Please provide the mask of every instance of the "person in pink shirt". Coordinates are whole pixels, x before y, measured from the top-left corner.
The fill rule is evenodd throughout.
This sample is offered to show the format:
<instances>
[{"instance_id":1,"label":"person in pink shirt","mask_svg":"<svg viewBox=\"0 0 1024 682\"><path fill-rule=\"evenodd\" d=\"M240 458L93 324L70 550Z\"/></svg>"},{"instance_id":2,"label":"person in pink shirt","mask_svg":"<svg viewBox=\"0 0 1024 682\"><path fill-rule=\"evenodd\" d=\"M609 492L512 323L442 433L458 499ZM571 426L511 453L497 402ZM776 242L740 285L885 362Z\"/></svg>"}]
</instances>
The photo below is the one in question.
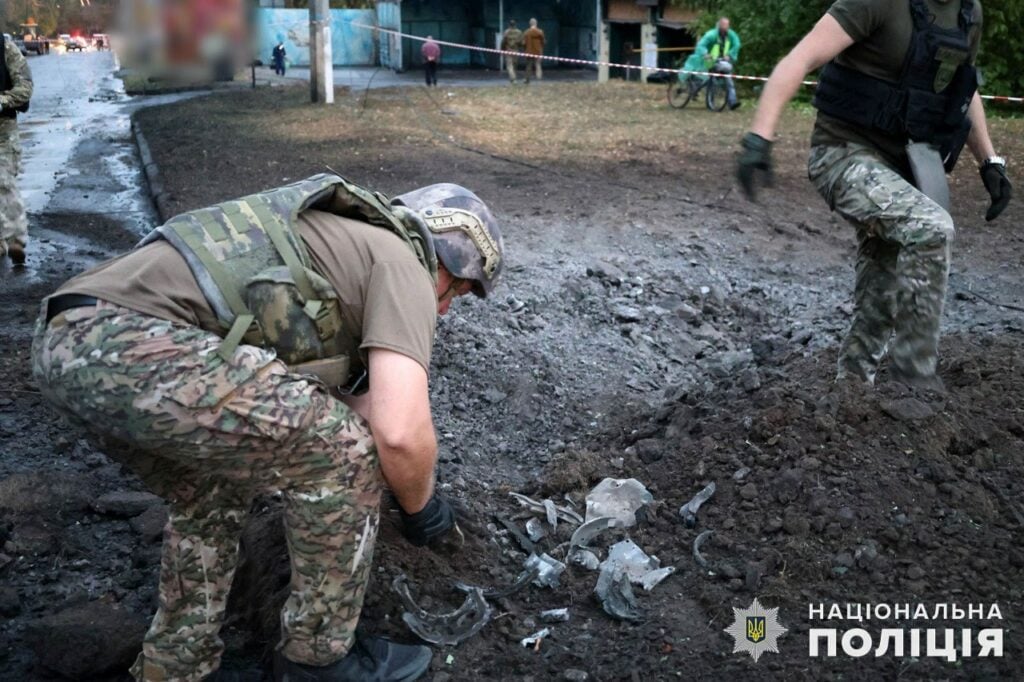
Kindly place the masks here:
<instances>
[{"instance_id":1,"label":"person in pink shirt","mask_svg":"<svg viewBox=\"0 0 1024 682\"><path fill-rule=\"evenodd\" d=\"M421 47L421 52L424 62L426 84L428 87L432 85L436 87L437 83L436 74L441 55L441 50L439 45L428 35L426 40Z\"/></svg>"}]
</instances>

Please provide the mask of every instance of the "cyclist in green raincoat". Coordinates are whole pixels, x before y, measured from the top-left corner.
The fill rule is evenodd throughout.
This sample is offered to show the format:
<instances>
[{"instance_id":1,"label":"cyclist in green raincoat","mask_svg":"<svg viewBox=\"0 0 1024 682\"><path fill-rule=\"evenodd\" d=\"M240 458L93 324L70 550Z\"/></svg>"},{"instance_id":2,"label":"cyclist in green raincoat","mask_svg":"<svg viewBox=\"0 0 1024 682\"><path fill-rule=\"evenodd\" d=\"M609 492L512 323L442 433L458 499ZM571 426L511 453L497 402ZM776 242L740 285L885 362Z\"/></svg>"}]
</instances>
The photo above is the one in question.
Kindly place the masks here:
<instances>
[{"instance_id":1,"label":"cyclist in green raincoat","mask_svg":"<svg viewBox=\"0 0 1024 682\"><path fill-rule=\"evenodd\" d=\"M695 52L688 58L683 67L684 71L700 72L705 71L712 71L724 73L731 73L733 67L738 59L741 42L737 33L730 28L730 20L723 16L718 22L716 27L705 33L698 43ZM726 78L728 107L733 110L741 106L737 97L733 78Z\"/></svg>"}]
</instances>

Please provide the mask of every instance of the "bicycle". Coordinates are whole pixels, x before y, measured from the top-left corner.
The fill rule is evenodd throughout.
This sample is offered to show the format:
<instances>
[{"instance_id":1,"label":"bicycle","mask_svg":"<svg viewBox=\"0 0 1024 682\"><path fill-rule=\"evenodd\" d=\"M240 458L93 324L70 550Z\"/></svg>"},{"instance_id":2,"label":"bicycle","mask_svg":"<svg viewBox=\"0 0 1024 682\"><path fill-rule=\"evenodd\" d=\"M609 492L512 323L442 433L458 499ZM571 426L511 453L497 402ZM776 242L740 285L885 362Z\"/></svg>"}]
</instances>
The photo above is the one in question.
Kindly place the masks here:
<instances>
[{"instance_id":1,"label":"bicycle","mask_svg":"<svg viewBox=\"0 0 1024 682\"><path fill-rule=\"evenodd\" d=\"M679 109L685 108L701 91L705 89L705 104L710 111L722 112L727 107L728 86L726 76L708 76L691 73L686 73L680 70L677 80L669 82L668 91L668 101L671 107ZM716 63L715 71L726 68ZM731 73L731 64L729 64L729 69Z\"/></svg>"}]
</instances>

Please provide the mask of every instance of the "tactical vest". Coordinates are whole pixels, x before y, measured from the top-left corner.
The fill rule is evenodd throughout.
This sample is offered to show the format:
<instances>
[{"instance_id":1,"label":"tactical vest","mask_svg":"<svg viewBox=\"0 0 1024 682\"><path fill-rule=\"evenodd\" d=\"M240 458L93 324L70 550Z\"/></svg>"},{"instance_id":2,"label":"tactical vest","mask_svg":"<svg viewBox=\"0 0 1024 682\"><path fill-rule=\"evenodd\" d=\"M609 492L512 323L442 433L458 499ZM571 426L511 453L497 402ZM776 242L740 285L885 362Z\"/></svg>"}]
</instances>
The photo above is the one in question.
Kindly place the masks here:
<instances>
[{"instance_id":1,"label":"tactical vest","mask_svg":"<svg viewBox=\"0 0 1024 682\"><path fill-rule=\"evenodd\" d=\"M708 54L714 60L729 56L732 46L730 41L728 35L724 38L719 35L718 39L712 47Z\"/></svg>"},{"instance_id":2,"label":"tactical vest","mask_svg":"<svg viewBox=\"0 0 1024 682\"><path fill-rule=\"evenodd\" d=\"M321 210L386 229L401 237L436 281L437 263L428 227L408 208L390 206L387 197L355 185L336 175L320 174L289 185L176 216L144 237L139 247L163 238L181 253L220 323L223 340L218 352L227 361L240 343L272 348L287 365L316 365L312 371L333 386L345 385L353 359L344 354L338 295L328 281L314 269L296 227L298 214L307 209Z\"/></svg>"},{"instance_id":3,"label":"tactical vest","mask_svg":"<svg viewBox=\"0 0 1024 682\"><path fill-rule=\"evenodd\" d=\"M977 70L970 63L970 32L974 22L974 0L962 0L956 29L944 29L933 25L926 0L909 0L913 23L913 32L899 82L892 83L877 79L832 61L822 71L813 103L821 112L847 122L913 141L932 143L938 147L947 171L952 170L972 126L966 113L979 84Z\"/></svg>"}]
</instances>

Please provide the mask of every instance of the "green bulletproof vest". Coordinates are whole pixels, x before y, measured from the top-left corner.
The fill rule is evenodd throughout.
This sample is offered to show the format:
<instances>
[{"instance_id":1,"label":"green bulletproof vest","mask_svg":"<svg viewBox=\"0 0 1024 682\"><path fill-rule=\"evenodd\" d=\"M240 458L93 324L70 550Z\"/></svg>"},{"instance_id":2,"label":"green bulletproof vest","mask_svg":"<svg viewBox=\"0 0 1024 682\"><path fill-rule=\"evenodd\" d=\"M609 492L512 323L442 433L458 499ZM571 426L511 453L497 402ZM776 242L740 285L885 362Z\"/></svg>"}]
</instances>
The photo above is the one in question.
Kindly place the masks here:
<instances>
[{"instance_id":1,"label":"green bulletproof vest","mask_svg":"<svg viewBox=\"0 0 1024 682\"><path fill-rule=\"evenodd\" d=\"M429 230L417 214L406 208L389 206L388 197L355 185L336 175L320 174L292 184L175 216L145 237L139 246L164 238L181 253L220 323L224 339L218 353L228 360L240 342L273 349L288 366L311 365L322 371L310 371L334 386L346 383L350 359L343 354L339 333L342 326L337 294L327 280L312 268L310 258L296 228L297 215L306 209L317 209L386 229L401 237L436 281L437 265Z\"/></svg>"}]
</instances>

